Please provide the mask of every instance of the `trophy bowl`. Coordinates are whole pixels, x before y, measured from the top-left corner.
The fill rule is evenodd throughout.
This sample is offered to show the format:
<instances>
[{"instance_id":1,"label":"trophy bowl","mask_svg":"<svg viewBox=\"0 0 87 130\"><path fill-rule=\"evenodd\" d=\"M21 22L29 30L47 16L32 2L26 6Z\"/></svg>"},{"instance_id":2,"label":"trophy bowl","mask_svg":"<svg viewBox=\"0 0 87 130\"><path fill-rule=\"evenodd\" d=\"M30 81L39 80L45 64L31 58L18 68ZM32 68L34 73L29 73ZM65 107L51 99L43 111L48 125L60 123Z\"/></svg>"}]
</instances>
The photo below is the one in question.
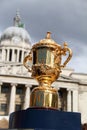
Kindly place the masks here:
<instances>
[{"instance_id":1,"label":"trophy bowl","mask_svg":"<svg viewBox=\"0 0 87 130\"><path fill-rule=\"evenodd\" d=\"M72 56L72 51L71 49L67 47L67 43L64 43L64 47L63 47L57 43L52 39L51 38L51 33L49 32L47 32L46 38L41 40L37 43L33 45L31 51L30 50L29 55L24 58L24 65L28 70L28 71L32 73L32 77L36 79L38 81L39 85L39 86L34 88L31 93L30 100L30 107L40 108L57 109L58 109L58 92L55 88L51 87L51 84L56 80L57 80L61 72L61 69L66 66L67 62L68 63ZM62 59L62 55L66 56L68 51L68 55L64 63L62 64L61 65ZM32 62L32 66L30 68L30 61Z\"/></svg>"}]
</instances>

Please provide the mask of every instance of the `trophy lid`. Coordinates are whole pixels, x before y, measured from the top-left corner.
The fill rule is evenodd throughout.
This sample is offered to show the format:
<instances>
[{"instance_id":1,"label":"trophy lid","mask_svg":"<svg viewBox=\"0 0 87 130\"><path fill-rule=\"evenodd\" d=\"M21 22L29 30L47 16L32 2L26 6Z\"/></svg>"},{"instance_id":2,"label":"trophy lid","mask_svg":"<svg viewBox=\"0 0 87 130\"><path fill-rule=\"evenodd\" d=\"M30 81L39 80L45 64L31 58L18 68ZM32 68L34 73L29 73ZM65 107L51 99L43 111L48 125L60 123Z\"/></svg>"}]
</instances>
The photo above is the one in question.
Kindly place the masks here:
<instances>
[{"instance_id":1,"label":"trophy lid","mask_svg":"<svg viewBox=\"0 0 87 130\"><path fill-rule=\"evenodd\" d=\"M34 45L33 45L32 49L43 47L47 47L54 48L55 50L56 47L60 49L61 49L61 45L60 45L57 43L52 39L51 38L51 32L47 32L47 34L45 38L40 40L39 42Z\"/></svg>"}]
</instances>

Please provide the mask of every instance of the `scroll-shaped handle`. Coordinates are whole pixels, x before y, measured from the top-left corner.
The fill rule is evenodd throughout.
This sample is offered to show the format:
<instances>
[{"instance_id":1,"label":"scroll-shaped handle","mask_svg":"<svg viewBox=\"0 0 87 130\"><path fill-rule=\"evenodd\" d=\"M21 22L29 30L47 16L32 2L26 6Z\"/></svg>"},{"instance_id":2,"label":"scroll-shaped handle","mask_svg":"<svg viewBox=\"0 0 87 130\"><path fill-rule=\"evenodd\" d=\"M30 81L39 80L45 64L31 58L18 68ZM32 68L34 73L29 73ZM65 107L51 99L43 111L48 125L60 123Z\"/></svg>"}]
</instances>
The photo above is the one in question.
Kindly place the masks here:
<instances>
[{"instance_id":1,"label":"scroll-shaped handle","mask_svg":"<svg viewBox=\"0 0 87 130\"><path fill-rule=\"evenodd\" d=\"M64 47L61 51L61 55L66 55L66 51L67 52L69 53L67 58L63 64L62 66L61 64L61 67L65 67L68 62L69 62L72 57L72 50L71 49L67 47L67 43L64 43Z\"/></svg>"},{"instance_id":2,"label":"scroll-shaped handle","mask_svg":"<svg viewBox=\"0 0 87 130\"><path fill-rule=\"evenodd\" d=\"M24 65L28 70L30 73L32 70L29 64L30 61L32 61L31 50L29 54L29 55L25 57L23 63Z\"/></svg>"}]
</instances>

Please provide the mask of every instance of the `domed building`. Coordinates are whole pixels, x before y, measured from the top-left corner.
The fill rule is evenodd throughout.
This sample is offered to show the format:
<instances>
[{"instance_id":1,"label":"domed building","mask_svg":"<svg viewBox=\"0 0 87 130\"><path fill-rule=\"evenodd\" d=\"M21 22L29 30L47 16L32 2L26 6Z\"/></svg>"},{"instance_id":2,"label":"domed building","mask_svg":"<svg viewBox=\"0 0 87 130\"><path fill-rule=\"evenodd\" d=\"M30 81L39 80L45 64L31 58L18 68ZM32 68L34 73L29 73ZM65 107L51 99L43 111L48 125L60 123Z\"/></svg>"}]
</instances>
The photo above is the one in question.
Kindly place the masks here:
<instances>
[{"instance_id":1,"label":"domed building","mask_svg":"<svg viewBox=\"0 0 87 130\"><path fill-rule=\"evenodd\" d=\"M0 128L6 128L5 127L5 125L2 127L1 124L3 124L4 120L9 120L9 114L15 111L28 108L29 106L30 97L30 93L32 89L33 88L39 84L32 78L30 73L28 71L23 65L23 60L25 56L29 54L32 45L31 43L31 39L28 32L25 30L24 25L21 21L21 18L18 11L17 11L16 15L14 18L14 23L12 27L8 27L1 35L0 39ZM87 96L87 74L77 73L75 73L73 69L72 69L67 68L63 69L61 74L59 78L52 84L52 87L55 87L58 91L58 109L62 111L66 111L79 112L81 113L81 121L82 123L86 123L87 121L87 112L86 108Z\"/></svg>"},{"instance_id":2,"label":"domed building","mask_svg":"<svg viewBox=\"0 0 87 130\"><path fill-rule=\"evenodd\" d=\"M25 78L25 74L27 77L31 76L30 75L27 70L23 65L23 60L26 55L28 55L29 52L31 48L31 39L28 32L25 30L24 26L25 25L21 23L21 19L19 13L18 11L14 19L14 26L8 28L2 32L0 39L0 119L3 117L8 119L9 118L9 114L14 111L19 109L24 108L24 109L28 107L29 105L29 98L27 97L26 96L27 100L26 100L28 103L26 103L24 99L24 95L25 93L29 93L27 91L28 78L27 81ZM24 78L25 80L23 80ZM16 96L15 94L16 92Z\"/></svg>"},{"instance_id":3,"label":"domed building","mask_svg":"<svg viewBox=\"0 0 87 130\"><path fill-rule=\"evenodd\" d=\"M8 74L12 74L12 73L14 74L21 73L22 75L23 71L22 66L24 57L28 54L31 47L31 42L29 34L24 28L22 23L21 22L20 16L18 12L17 11L16 17L14 19L14 26L10 27L7 28L2 34L0 38L0 73L2 74L4 73ZM16 70L15 68L16 66ZM9 72L8 70L9 68ZM26 71L25 69L24 71Z\"/></svg>"}]
</instances>

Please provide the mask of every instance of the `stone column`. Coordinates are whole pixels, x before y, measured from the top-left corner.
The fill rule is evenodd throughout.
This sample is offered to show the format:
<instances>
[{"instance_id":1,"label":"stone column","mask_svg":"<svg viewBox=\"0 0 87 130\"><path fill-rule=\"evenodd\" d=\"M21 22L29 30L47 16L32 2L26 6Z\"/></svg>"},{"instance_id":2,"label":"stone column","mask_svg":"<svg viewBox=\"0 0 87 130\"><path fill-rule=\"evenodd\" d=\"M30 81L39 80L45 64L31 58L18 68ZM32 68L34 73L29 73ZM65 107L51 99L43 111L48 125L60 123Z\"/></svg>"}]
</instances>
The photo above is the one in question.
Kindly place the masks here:
<instances>
[{"instance_id":1,"label":"stone column","mask_svg":"<svg viewBox=\"0 0 87 130\"><path fill-rule=\"evenodd\" d=\"M3 48L2 51L2 61L5 61L5 54L6 56L5 52L5 48Z\"/></svg>"},{"instance_id":2,"label":"stone column","mask_svg":"<svg viewBox=\"0 0 87 130\"><path fill-rule=\"evenodd\" d=\"M73 112L78 112L78 90L73 90Z\"/></svg>"},{"instance_id":3,"label":"stone column","mask_svg":"<svg viewBox=\"0 0 87 130\"><path fill-rule=\"evenodd\" d=\"M9 114L15 111L15 100L16 92L16 88L17 84L13 83L11 85L11 92L10 97L9 110Z\"/></svg>"},{"instance_id":4,"label":"stone column","mask_svg":"<svg viewBox=\"0 0 87 130\"><path fill-rule=\"evenodd\" d=\"M60 88L58 88L58 109L61 109L62 105L60 93Z\"/></svg>"},{"instance_id":5,"label":"stone column","mask_svg":"<svg viewBox=\"0 0 87 130\"><path fill-rule=\"evenodd\" d=\"M25 85L26 88L25 93L24 103L23 108L24 109L28 108L30 104L30 87L32 86L28 85Z\"/></svg>"},{"instance_id":6,"label":"stone column","mask_svg":"<svg viewBox=\"0 0 87 130\"><path fill-rule=\"evenodd\" d=\"M19 62L19 48L17 51L17 62Z\"/></svg>"},{"instance_id":7,"label":"stone column","mask_svg":"<svg viewBox=\"0 0 87 130\"><path fill-rule=\"evenodd\" d=\"M71 111L71 106L72 108L71 102L72 104L71 99L71 90L69 89L67 89L67 111Z\"/></svg>"},{"instance_id":8,"label":"stone column","mask_svg":"<svg viewBox=\"0 0 87 130\"><path fill-rule=\"evenodd\" d=\"M21 62L23 62L24 58L24 51L22 50Z\"/></svg>"},{"instance_id":9,"label":"stone column","mask_svg":"<svg viewBox=\"0 0 87 130\"><path fill-rule=\"evenodd\" d=\"M12 62L15 62L15 56L14 49L12 49Z\"/></svg>"},{"instance_id":10,"label":"stone column","mask_svg":"<svg viewBox=\"0 0 87 130\"><path fill-rule=\"evenodd\" d=\"M9 61L9 55L10 57L9 52L10 52L8 48L7 50L7 61Z\"/></svg>"}]
</instances>

